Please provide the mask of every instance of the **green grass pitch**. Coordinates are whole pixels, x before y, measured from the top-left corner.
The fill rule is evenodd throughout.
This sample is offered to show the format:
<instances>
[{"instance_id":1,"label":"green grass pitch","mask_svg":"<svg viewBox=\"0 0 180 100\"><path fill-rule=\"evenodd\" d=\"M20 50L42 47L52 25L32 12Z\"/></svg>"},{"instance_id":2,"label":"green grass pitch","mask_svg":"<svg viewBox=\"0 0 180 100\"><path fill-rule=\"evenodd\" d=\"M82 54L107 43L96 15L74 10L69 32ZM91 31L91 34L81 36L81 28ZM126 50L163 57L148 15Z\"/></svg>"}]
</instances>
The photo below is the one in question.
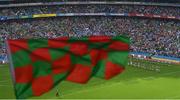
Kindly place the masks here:
<instances>
[{"instance_id":1,"label":"green grass pitch","mask_svg":"<svg viewBox=\"0 0 180 100\"><path fill-rule=\"evenodd\" d=\"M160 70L160 72L158 72L141 68L131 66L127 66L125 72L115 77L110 80L105 80L93 77L87 84L81 85L83 84L78 84L72 83L65 81L62 82L56 87L49 92L39 97L33 97L30 99L43 99L41 98L50 99L73 99L77 98L82 99L82 98L93 99L112 98L117 99L115 98L130 99L134 98L139 99L147 99L147 98L151 99L155 98L160 99L171 99L180 98L180 66L172 64L158 63L150 62L142 60L137 60L134 62L138 62L146 68L150 68L154 66L158 66ZM8 65L0 65L0 98L15 98L11 79ZM57 89L59 92L59 97L55 96Z\"/></svg>"}]
</instances>

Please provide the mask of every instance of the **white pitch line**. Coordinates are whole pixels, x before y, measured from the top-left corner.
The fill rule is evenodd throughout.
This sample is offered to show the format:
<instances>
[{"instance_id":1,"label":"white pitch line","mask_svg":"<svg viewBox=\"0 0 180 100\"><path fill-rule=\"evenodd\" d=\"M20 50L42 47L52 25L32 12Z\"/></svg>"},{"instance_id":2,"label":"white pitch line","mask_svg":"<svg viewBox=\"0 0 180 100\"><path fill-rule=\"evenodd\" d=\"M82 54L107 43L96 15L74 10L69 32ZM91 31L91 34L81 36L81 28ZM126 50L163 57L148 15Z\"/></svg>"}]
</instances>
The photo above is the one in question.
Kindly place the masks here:
<instances>
[{"instance_id":1,"label":"white pitch line","mask_svg":"<svg viewBox=\"0 0 180 100\"><path fill-rule=\"evenodd\" d=\"M168 75L174 73L180 72L180 71L176 71L174 72L170 72L162 74L163 75Z\"/></svg>"},{"instance_id":2,"label":"white pitch line","mask_svg":"<svg viewBox=\"0 0 180 100\"><path fill-rule=\"evenodd\" d=\"M2 80L4 81L0 81L0 83L11 81L12 80Z\"/></svg>"},{"instance_id":3,"label":"white pitch line","mask_svg":"<svg viewBox=\"0 0 180 100\"><path fill-rule=\"evenodd\" d=\"M91 91L92 88L96 89L100 89L106 87L104 86L109 87L111 87L115 85L121 84L121 82L119 82L109 85L104 84L101 86L97 86L91 87L88 89L76 92L76 93L80 93L84 92ZM180 71L176 71L176 72L167 73L163 74L164 75L162 76L167 75L174 73L180 72ZM74 94L75 93L70 93L68 94L62 95L62 97ZM141 79L141 78L140 77L140 79Z\"/></svg>"},{"instance_id":4,"label":"white pitch line","mask_svg":"<svg viewBox=\"0 0 180 100\"><path fill-rule=\"evenodd\" d=\"M175 71L177 72L172 72L161 74L161 76L171 75L169 74L171 74L180 72L180 71ZM152 75L151 77L143 78L141 79L145 79L154 78Z\"/></svg>"},{"instance_id":5,"label":"white pitch line","mask_svg":"<svg viewBox=\"0 0 180 100\"><path fill-rule=\"evenodd\" d=\"M0 86L11 87L13 86L10 85L5 84L7 85L1 85L0 83Z\"/></svg>"},{"instance_id":6,"label":"white pitch line","mask_svg":"<svg viewBox=\"0 0 180 100\"><path fill-rule=\"evenodd\" d=\"M123 83L119 82L117 83L116 83L109 85L104 84L100 86L97 86L91 87L88 89L76 92L76 94L79 93L90 91L91 91L92 88L95 88L92 90L96 89L100 89L106 87L104 86L111 87L115 85L121 84ZM75 93L70 93L68 94L62 96L62 97L74 94Z\"/></svg>"},{"instance_id":7,"label":"white pitch line","mask_svg":"<svg viewBox=\"0 0 180 100\"><path fill-rule=\"evenodd\" d=\"M0 65L0 67L1 67L4 68L2 67L6 68L8 66L4 65Z\"/></svg>"},{"instance_id":8,"label":"white pitch line","mask_svg":"<svg viewBox=\"0 0 180 100\"><path fill-rule=\"evenodd\" d=\"M12 75L10 75L3 75L0 77L8 77Z\"/></svg>"}]
</instances>

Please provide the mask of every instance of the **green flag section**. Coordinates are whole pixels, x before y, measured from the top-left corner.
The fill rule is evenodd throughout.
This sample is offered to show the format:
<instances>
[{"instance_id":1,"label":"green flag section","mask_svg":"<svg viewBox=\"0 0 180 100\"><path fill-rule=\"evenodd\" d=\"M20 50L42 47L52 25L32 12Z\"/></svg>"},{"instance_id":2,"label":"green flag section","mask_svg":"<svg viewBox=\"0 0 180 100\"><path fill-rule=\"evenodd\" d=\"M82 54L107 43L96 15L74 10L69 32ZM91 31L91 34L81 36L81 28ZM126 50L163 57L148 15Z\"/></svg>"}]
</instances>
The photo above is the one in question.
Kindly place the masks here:
<instances>
[{"instance_id":1,"label":"green flag section","mask_svg":"<svg viewBox=\"0 0 180 100\"><path fill-rule=\"evenodd\" d=\"M111 37L107 36L94 36L90 37L72 38L64 37L53 39L31 39L11 40L7 40L7 44L11 66L11 72L14 84L16 96L18 98L27 98L31 96L39 96L49 91L50 90L62 81L65 80L73 82L82 84L87 83L90 78L94 76L104 79L110 79L115 76L123 72L127 63L128 59L129 45L129 38L122 36Z\"/></svg>"}]
</instances>

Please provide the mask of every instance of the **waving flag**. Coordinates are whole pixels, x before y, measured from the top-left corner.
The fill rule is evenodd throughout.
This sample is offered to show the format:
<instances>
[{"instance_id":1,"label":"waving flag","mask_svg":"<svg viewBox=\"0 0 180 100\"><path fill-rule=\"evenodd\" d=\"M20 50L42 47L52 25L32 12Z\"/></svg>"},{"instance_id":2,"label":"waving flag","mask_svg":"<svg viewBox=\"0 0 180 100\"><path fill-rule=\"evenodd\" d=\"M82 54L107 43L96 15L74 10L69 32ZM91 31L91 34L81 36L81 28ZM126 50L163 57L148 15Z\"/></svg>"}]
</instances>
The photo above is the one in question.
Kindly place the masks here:
<instances>
[{"instance_id":1,"label":"waving flag","mask_svg":"<svg viewBox=\"0 0 180 100\"><path fill-rule=\"evenodd\" d=\"M8 40L7 43L9 54L10 61L11 65L11 72L14 84L16 96L18 98L26 98L32 96L39 96L47 92L62 81L65 80L78 83L87 83L92 76L96 76L105 79L109 79L115 76L124 71L125 67L127 63L129 47L129 38L122 36L113 37L103 36L95 36L91 37L73 38L64 37L53 39L30 39L12 40Z\"/></svg>"}]
</instances>

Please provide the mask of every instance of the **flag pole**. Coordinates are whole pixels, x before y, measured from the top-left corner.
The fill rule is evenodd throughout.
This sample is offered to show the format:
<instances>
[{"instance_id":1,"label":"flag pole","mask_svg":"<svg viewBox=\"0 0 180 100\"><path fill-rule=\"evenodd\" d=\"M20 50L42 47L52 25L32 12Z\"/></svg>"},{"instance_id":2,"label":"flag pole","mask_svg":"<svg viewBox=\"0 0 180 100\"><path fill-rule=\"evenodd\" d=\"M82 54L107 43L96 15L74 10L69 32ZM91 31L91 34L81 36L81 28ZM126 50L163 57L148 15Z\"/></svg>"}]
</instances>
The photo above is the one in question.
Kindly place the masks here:
<instances>
[{"instance_id":1,"label":"flag pole","mask_svg":"<svg viewBox=\"0 0 180 100\"><path fill-rule=\"evenodd\" d=\"M14 66L13 66L11 54L10 49L7 38L5 41L6 50L9 63L9 68L11 76L14 89L15 89L15 77ZM15 94L16 95L16 91ZM18 96L16 96L16 97L17 97Z\"/></svg>"}]
</instances>

